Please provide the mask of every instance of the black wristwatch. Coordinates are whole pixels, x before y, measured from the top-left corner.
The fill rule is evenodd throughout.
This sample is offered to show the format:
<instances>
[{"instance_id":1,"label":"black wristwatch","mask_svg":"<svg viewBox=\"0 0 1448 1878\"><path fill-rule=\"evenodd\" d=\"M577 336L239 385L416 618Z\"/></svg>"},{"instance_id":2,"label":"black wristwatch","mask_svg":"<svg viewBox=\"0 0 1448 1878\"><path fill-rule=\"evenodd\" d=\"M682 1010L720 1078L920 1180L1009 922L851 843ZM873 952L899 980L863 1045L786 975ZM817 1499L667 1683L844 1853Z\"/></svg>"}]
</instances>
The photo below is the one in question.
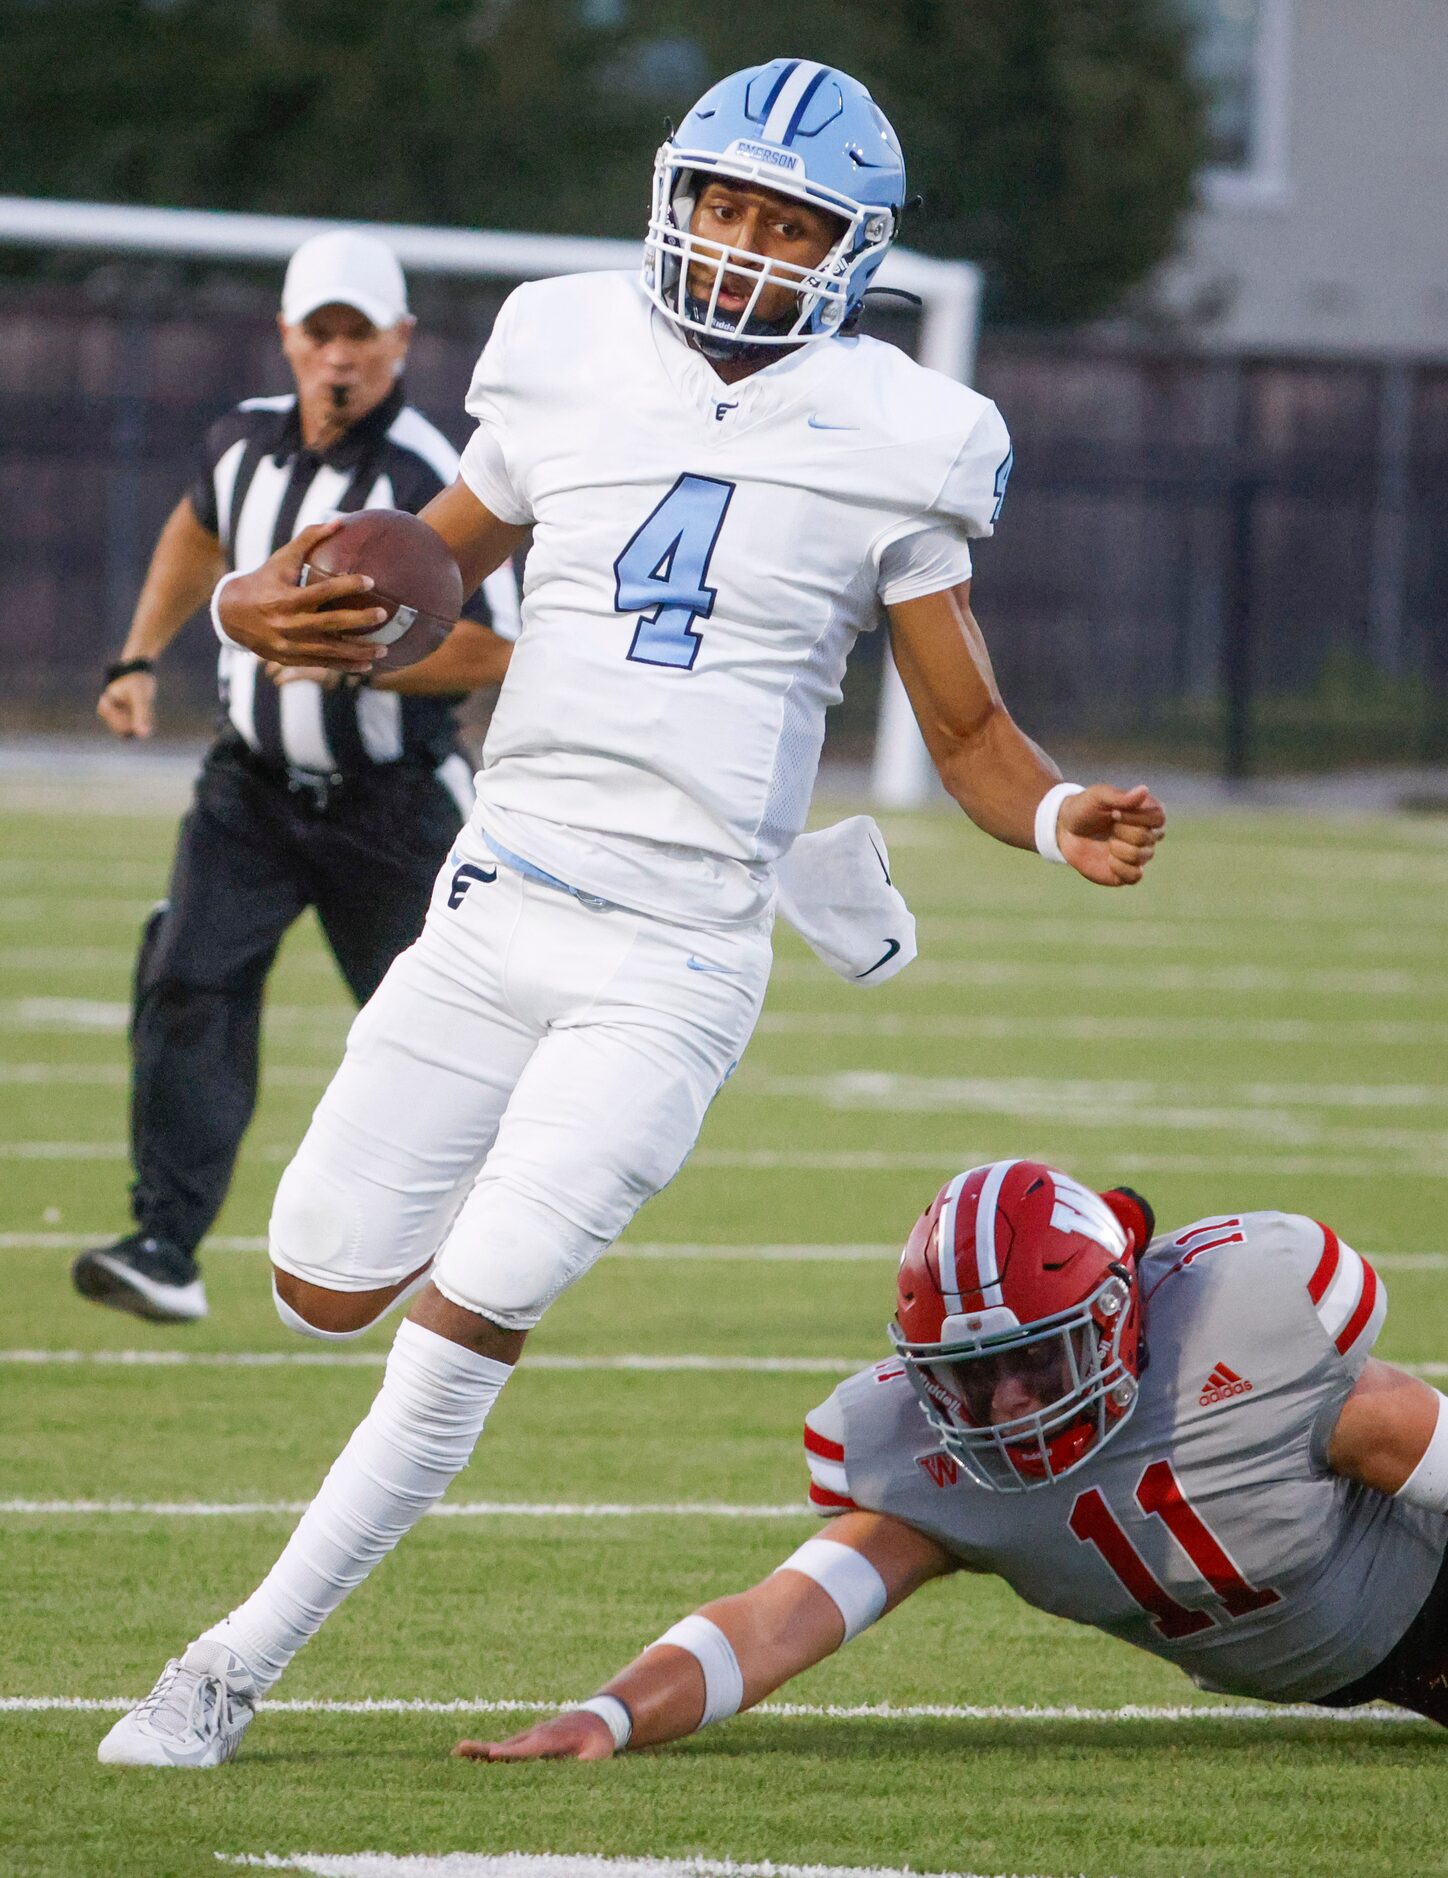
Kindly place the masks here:
<instances>
[{"instance_id":1,"label":"black wristwatch","mask_svg":"<svg viewBox=\"0 0 1448 1878\"><path fill-rule=\"evenodd\" d=\"M152 673L154 669L154 661L147 656L115 661L104 670L104 682L107 686L120 679L138 673Z\"/></svg>"}]
</instances>

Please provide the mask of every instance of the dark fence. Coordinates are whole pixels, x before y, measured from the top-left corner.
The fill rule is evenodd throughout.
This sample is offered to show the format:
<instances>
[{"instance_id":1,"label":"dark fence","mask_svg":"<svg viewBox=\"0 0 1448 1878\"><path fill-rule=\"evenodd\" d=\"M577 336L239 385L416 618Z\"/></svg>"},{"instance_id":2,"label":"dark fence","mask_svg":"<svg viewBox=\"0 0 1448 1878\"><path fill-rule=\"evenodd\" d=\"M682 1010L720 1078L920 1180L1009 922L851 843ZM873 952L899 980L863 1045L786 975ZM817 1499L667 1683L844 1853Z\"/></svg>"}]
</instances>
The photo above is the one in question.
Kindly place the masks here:
<instances>
[{"instance_id":1,"label":"dark fence","mask_svg":"<svg viewBox=\"0 0 1448 1878\"><path fill-rule=\"evenodd\" d=\"M1418 761L1448 754L1448 365L1211 357L1184 352L1126 353L1079 340L1051 344L996 337L984 345L977 379L1002 407L1016 440L1017 463L999 535L977 553L976 603L1009 701L1025 726L1058 744L1092 744L1242 772L1356 761ZM190 476L198 439L211 417L240 397L286 388L270 316L275 281L114 266L67 285L11 284L0 291L0 707L7 722L79 722L90 714L100 668L120 642L155 533ZM408 378L412 397L458 442L466 431L461 395L501 291L419 284L420 329ZM214 654L209 632L197 623L180 637L164 670L171 722L207 711ZM863 643L834 735L838 745L863 750L871 729L879 646Z\"/></svg>"}]
</instances>

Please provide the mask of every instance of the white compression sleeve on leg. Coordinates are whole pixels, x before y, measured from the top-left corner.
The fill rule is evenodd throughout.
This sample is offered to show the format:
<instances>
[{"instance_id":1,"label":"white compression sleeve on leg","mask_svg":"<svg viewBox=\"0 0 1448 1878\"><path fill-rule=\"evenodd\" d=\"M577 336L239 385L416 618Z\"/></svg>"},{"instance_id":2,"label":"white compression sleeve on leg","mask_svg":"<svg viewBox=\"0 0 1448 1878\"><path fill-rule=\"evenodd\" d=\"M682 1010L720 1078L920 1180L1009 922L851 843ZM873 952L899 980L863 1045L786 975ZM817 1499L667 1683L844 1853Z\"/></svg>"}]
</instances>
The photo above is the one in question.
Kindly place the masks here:
<instances>
[{"instance_id":1,"label":"white compression sleeve on leg","mask_svg":"<svg viewBox=\"0 0 1448 1878\"><path fill-rule=\"evenodd\" d=\"M1394 1496L1411 1504L1442 1513L1448 1513L1448 1413L1448 1398L1440 1391L1435 1391L1438 1401L1437 1419L1427 1446L1416 1467Z\"/></svg>"},{"instance_id":2,"label":"white compression sleeve on leg","mask_svg":"<svg viewBox=\"0 0 1448 1878\"><path fill-rule=\"evenodd\" d=\"M511 1369L407 1320L399 1326L378 1396L325 1479L274 1566L253 1595L205 1635L226 1643L244 1659L264 1693L345 1596L442 1496L465 1465Z\"/></svg>"},{"instance_id":3,"label":"white compression sleeve on leg","mask_svg":"<svg viewBox=\"0 0 1448 1878\"><path fill-rule=\"evenodd\" d=\"M836 1604L845 1625L843 1642L848 1642L875 1622L883 1612L888 1595L884 1580L874 1565L859 1552L835 1540L813 1538L803 1543L777 1570L794 1570L812 1579Z\"/></svg>"},{"instance_id":4,"label":"white compression sleeve on leg","mask_svg":"<svg viewBox=\"0 0 1448 1878\"><path fill-rule=\"evenodd\" d=\"M683 1649L696 1658L703 1672L705 1685L704 1711L697 1726L701 1728L737 1713L744 1695L742 1672L732 1645L719 1627L698 1612L681 1620L654 1641L656 1645L669 1645Z\"/></svg>"}]
</instances>

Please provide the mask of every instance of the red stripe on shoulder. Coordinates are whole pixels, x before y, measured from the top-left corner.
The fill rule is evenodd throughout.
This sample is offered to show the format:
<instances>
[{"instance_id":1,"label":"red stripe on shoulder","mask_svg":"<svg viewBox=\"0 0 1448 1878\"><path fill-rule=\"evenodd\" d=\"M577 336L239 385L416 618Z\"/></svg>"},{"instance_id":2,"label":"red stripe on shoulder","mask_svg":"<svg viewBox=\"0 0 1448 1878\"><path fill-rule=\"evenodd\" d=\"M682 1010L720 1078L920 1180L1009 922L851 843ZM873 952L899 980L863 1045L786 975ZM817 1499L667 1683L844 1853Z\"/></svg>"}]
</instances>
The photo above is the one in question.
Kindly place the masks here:
<instances>
[{"instance_id":1,"label":"red stripe on shoulder","mask_svg":"<svg viewBox=\"0 0 1448 1878\"><path fill-rule=\"evenodd\" d=\"M1372 1266L1359 1255L1363 1270L1363 1287L1357 1306L1336 1339L1336 1348L1340 1354L1346 1354L1368 1323L1376 1304L1378 1289L1378 1281Z\"/></svg>"},{"instance_id":2,"label":"red stripe on shoulder","mask_svg":"<svg viewBox=\"0 0 1448 1878\"><path fill-rule=\"evenodd\" d=\"M852 1498L832 1492L811 1481L809 1487L809 1501L813 1506L834 1511L850 1511L859 1510Z\"/></svg>"},{"instance_id":3,"label":"red stripe on shoulder","mask_svg":"<svg viewBox=\"0 0 1448 1878\"><path fill-rule=\"evenodd\" d=\"M804 1427L804 1444L807 1451L827 1460L842 1463L845 1458L845 1450L843 1444L829 1439L819 1434L807 1421Z\"/></svg>"},{"instance_id":4,"label":"red stripe on shoulder","mask_svg":"<svg viewBox=\"0 0 1448 1878\"><path fill-rule=\"evenodd\" d=\"M1324 1238L1324 1249L1320 1260L1308 1284L1309 1295L1314 1305L1318 1304L1328 1289L1336 1272L1340 1258L1339 1242L1334 1232L1323 1223L1317 1222Z\"/></svg>"}]
</instances>

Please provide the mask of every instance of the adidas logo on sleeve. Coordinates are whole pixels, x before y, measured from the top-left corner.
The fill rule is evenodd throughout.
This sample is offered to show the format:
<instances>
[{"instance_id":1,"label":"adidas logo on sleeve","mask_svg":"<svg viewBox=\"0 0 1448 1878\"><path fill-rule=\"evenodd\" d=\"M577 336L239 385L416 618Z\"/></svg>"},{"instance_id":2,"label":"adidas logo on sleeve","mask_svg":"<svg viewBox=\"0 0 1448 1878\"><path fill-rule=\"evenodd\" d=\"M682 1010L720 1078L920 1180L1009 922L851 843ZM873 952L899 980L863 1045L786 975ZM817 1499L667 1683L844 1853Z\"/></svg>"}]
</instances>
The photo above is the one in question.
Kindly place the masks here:
<instances>
[{"instance_id":1,"label":"adidas logo on sleeve","mask_svg":"<svg viewBox=\"0 0 1448 1878\"><path fill-rule=\"evenodd\" d=\"M1210 1406L1251 1391L1254 1385L1240 1376L1224 1363L1218 1362L1214 1367L1204 1386L1199 1399L1199 1406Z\"/></svg>"}]
</instances>

